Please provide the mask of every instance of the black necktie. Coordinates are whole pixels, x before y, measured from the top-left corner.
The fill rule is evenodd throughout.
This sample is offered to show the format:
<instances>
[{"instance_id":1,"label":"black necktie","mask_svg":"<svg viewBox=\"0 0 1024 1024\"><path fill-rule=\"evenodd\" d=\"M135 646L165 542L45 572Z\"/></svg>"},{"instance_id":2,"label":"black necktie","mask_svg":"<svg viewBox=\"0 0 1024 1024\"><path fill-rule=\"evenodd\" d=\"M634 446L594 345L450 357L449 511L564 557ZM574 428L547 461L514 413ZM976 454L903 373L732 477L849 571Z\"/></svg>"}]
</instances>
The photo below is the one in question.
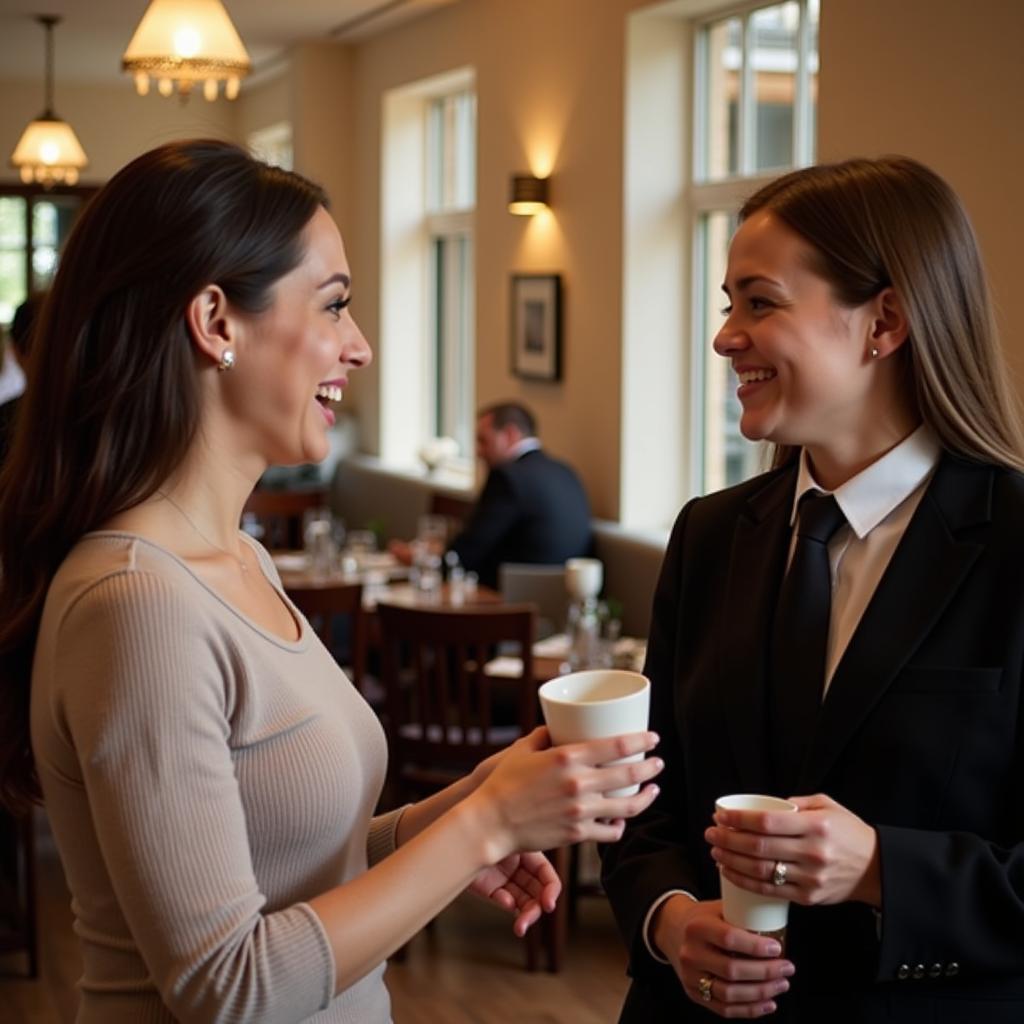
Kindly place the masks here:
<instances>
[{"instance_id":1,"label":"black necktie","mask_svg":"<svg viewBox=\"0 0 1024 1024\"><path fill-rule=\"evenodd\" d=\"M769 727L776 787L785 796L793 793L821 705L825 676L825 661L830 619L832 585L827 545L836 530L847 521L834 496L808 492L801 500L798 513L797 538L788 572L783 581L772 634Z\"/></svg>"}]
</instances>

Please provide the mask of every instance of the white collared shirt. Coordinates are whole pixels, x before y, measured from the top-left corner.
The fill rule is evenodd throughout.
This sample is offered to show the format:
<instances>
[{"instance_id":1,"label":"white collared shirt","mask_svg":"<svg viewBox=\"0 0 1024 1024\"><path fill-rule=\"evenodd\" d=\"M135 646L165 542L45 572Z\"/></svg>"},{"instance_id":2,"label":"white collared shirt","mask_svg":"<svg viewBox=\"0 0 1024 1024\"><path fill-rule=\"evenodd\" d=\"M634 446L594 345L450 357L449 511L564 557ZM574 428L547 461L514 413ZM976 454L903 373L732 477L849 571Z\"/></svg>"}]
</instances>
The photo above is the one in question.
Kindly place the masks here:
<instances>
[{"instance_id":1,"label":"white collared shirt","mask_svg":"<svg viewBox=\"0 0 1024 1024\"><path fill-rule=\"evenodd\" d=\"M801 452L799 470L790 521L795 526L799 500L808 491L833 493L849 524L840 527L828 544L832 584L832 601L823 686L823 700L836 668L910 521L938 464L941 449L930 428L922 425L883 456L832 492L824 491L814 479L805 450ZM790 551L791 558L797 537L794 530Z\"/></svg>"},{"instance_id":2,"label":"white collared shirt","mask_svg":"<svg viewBox=\"0 0 1024 1024\"><path fill-rule=\"evenodd\" d=\"M532 436L523 438L508 449L508 461L517 460L529 452L541 449L541 442L537 437Z\"/></svg>"},{"instance_id":3,"label":"white collared shirt","mask_svg":"<svg viewBox=\"0 0 1024 1024\"><path fill-rule=\"evenodd\" d=\"M827 492L815 482L805 450L801 452L797 482L790 517L791 526L795 527L800 498L808 491L833 493L848 522L840 527L828 544L832 586L832 599L822 698L826 695L833 676L855 630L923 496L941 456L941 449L932 431L923 424L890 451L832 492ZM686 890L670 890L658 898L649 909L641 931L649 953L659 962L669 962L657 952L648 930L656 910L673 894L697 899ZM794 528L790 544L790 560L797 540Z\"/></svg>"}]
</instances>

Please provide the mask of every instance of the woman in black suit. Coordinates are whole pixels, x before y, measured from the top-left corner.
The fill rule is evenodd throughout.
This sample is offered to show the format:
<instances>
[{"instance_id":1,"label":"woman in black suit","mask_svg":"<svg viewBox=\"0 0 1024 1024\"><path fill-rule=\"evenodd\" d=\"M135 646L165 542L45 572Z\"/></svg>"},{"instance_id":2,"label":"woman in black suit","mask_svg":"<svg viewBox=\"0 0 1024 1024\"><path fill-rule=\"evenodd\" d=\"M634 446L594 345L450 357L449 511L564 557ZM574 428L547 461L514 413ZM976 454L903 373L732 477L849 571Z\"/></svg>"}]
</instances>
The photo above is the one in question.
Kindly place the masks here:
<instances>
[{"instance_id":1,"label":"woman in black suit","mask_svg":"<svg viewBox=\"0 0 1024 1024\"><path fill-rule=\"evenodd\" d=\"M646 671L652 682L652 719L666 764L660 797L604 855L604 882L630 950L631 989L620 1020L629 1023L765 1017L792 1021L1007 1022L1024 1020L1024 488L1021 427L1001 357L977 244L965 213L945 181L913 160L890 158L797 170L757 192L742 209L724 286L730 306L713 346L736 370L744 436L776 445L771 472L685 506L675 525L656 594ZM726 924L721 915L719 872L743 888L792 901L785 944ZM715 798L738 791L792 797L799 814L714 813Z\"/></svg>"}]
</instances>

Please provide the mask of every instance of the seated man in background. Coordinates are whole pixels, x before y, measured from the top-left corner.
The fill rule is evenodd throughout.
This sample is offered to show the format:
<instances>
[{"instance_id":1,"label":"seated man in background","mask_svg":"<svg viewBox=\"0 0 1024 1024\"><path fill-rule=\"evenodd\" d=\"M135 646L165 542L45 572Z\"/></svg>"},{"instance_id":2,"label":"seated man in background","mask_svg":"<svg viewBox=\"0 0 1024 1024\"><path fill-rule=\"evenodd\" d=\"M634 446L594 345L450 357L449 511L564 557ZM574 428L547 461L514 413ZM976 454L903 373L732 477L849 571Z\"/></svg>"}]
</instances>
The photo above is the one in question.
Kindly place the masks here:
<instances>
[{"instance_id":1,"label":"seated man in background","mask_svg":"<svg viewBox=\"0 0 1024 1024\"><path fill-rule=\"evenodd\" d=\"M476 428L476 453L490 469L483 489L464 529L449 545L467 571L475 571L483 584L496 588L498 582L498 566L503 563L561 564L570 558L588 554L591 544L590 510L587 496L576 473L567 464L549 457L541 448L532 414L518 403L500 402L479 410ZM392 551L406 562L409 557L408 544L392 544Z\"/></svg>"}]
</instances>

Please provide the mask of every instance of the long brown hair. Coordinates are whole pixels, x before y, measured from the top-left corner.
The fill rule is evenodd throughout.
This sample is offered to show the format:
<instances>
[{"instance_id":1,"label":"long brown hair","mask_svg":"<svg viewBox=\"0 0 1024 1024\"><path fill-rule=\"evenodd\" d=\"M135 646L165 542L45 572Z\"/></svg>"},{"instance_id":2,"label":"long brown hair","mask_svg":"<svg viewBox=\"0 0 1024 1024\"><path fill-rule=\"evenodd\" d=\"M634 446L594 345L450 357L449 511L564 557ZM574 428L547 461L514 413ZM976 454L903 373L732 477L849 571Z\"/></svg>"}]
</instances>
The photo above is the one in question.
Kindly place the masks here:
<instances>
[{"instance_id":1,"label":"long brown hair","mask_svg":"<svg viewBox=\"0 0 1024 1024\"><path fill-rule=\"evenodd\" d=\"M321 189L297 175L259 163L238 147L217 140L174 142L144 154L125 167L90 201L70 235L34 336L28 383L11 452L0 476L0 801L15 809L40 796L29 740L29 699L32 659L45 597L57 568L82 535L150 496L183 459L198 431L200 410L197 364L184 318L189 301L205 286L216 283L238 309L256 314L271 304L273 284L303 259L302 231L326 199Z\"/></svg>"},{"instance_id":2,"label":"long brown hair","mask_svg":"<svg viewBox=\"0 0 1024 1024\"><path fill-rule=\"evenodd\" d=\"M830 283L838 303L858 307L890 285L900 295L909 323L909 338L898 352L916 408L947 451L990 463L1024 470L1024 436L1018 404L1010 389L979 247L966 211L949 185L933 171L910 158L894 156L873 160L859 159L798 170L769 183L748 199L740 211L740 221L765 209L805 239L815 250L813 270ZM795 457L796 448L776 445L771 463L777 468Z\"/></svg>"}]
</instances>

